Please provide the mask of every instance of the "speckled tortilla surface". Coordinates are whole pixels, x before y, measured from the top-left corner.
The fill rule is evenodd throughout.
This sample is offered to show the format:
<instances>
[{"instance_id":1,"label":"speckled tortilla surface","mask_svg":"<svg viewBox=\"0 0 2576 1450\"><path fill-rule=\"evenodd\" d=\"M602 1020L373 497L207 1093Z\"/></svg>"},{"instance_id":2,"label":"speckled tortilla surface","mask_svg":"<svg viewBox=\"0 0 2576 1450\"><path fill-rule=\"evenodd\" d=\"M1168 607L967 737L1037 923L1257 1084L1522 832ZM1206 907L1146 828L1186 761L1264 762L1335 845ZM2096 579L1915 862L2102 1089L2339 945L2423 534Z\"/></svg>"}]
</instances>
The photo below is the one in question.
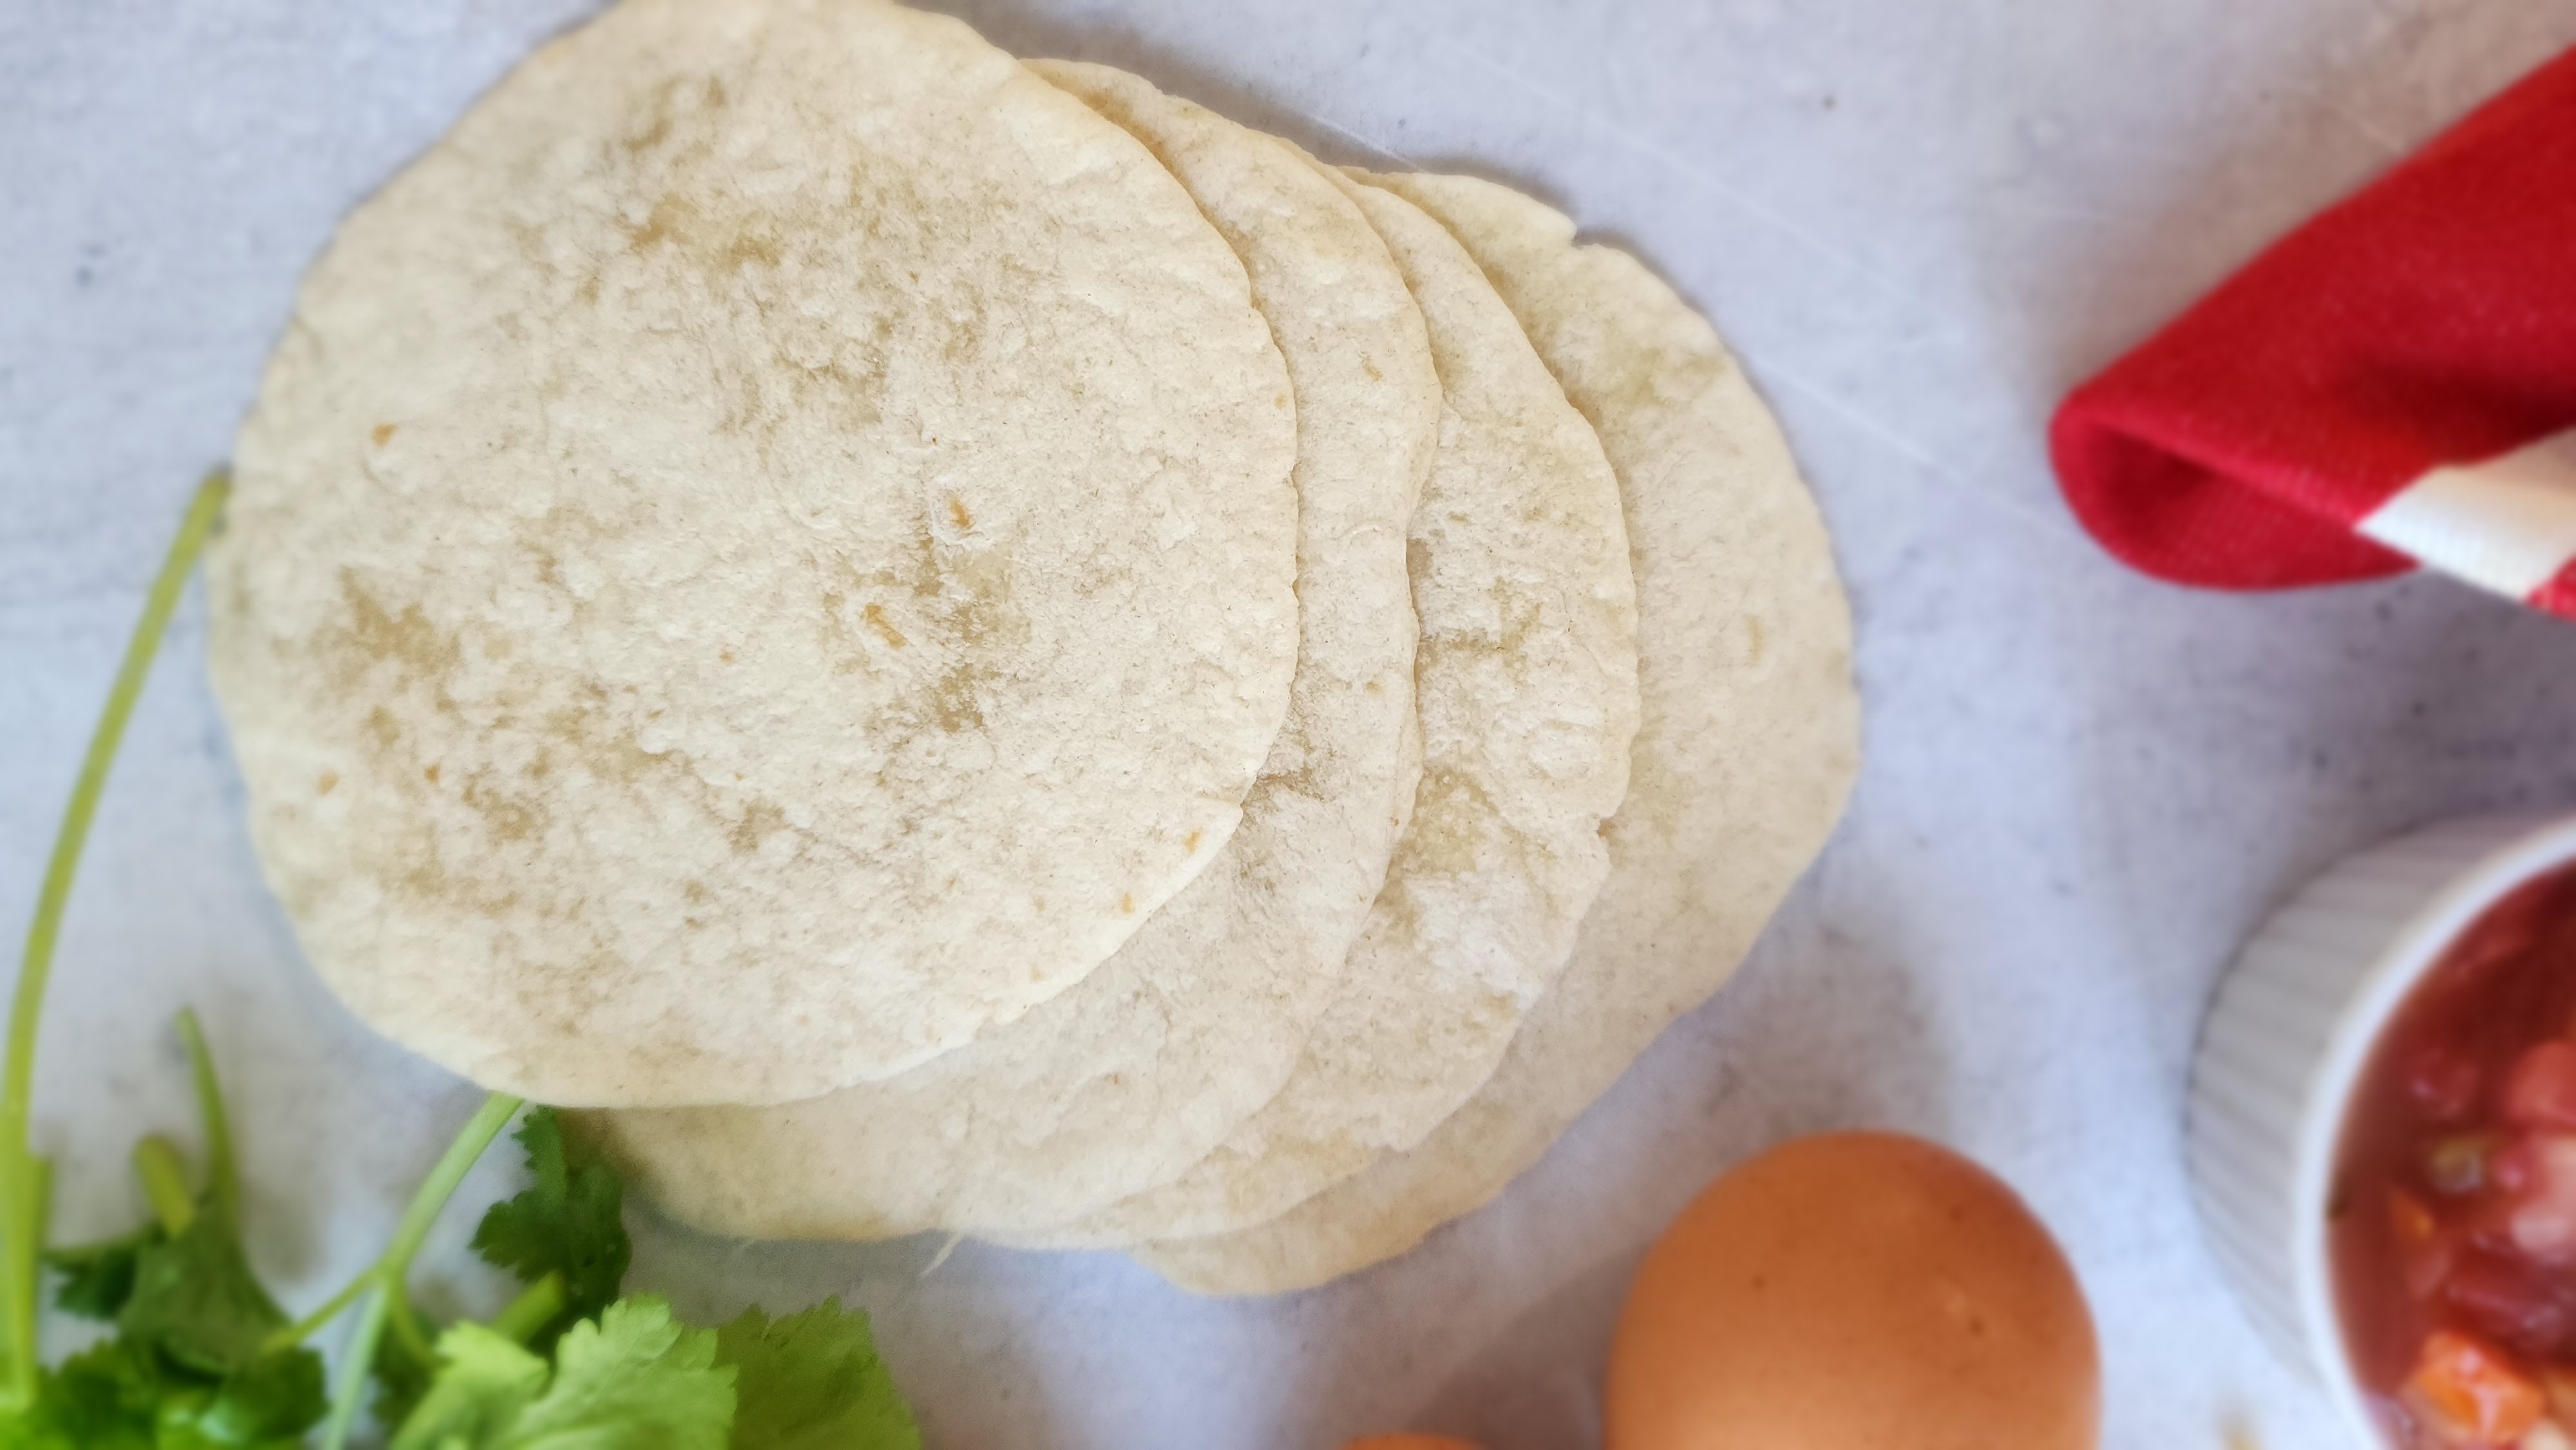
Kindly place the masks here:
<instances>
[{"instance_id":1,"label":"speckled tortilla surface","mask_svg":"<svg viewBox=\"0 0 2576 1450\"><path fill-rule=\"evenodd\" d=\"M357 1014L396 1040L489 1086L571 1106L784 1101L904 1070L1017 1017L1083 978L1221 853L1283 720L1297 643L1294 399L1239 260L1145 147L950 20L857 0L629 0L537 52L347 222L305 283L237 449L238 493L212 559L212 670L245 775L261 862L321 974Z\"/></svg>"},{"instance_id":2,"label":"speckled tortilla surface","mask_svg":"<svg viewBox=\"0 0 2576 1450\"><path fill-rule=\"evenodd\" d=\"M718 1232L771 1237L876 1238L929 1229L999 1232L1041 1229L1175 1177L1274 1094L1289 1075L1377 895L1422 770L1412 675L1419 628L1410 599L1406 535L1438 437L1442 395L1423 320L1381 239L1342 191L1290 149L1116 70L1038 61L1033 68L1140 138L1168 165L1243 260L1293 380L1298 426L1300 654L1286 723L1245 803L1245 821L1214 864L1161 908L1095 973L1017 1021L906 1073L799 1103L756 1109L699 1108L598 1114L592 1121L638 1185L675 1216Z\"/></svg>"},{"instance_id":3,"label":"speckled tortilla surface","mask_svg":"<svg viewBox=\"0 0 2576 1450\"><path fill-rule=\"evenodd\" d=\"M1823 524L1772 416L1708 323L1638 260L1613 248L1576 244L1573 222L1540 203L1479 179L1414 174L1379 179L1445 222L1480 263L1600 438L1621 483L1636 579L1643 720L1632 745L1630 796L1605 829L1611 869L1563 975L1528 1015L1492 1078L1426 1138L1248 1232L1152 1245L1138 1256L1181 1285L1207 1293L1273 1293L1311 1286L1405 1252L1437 1226L1481 1206L1530 1166L1672 1021L1723 985L1837 823L1859 765L1859 700L1852 681L1850 619Z\"/></svg>"},{"instance_id":4,"label":"speckled tortilla surface","mask_svg":"<svg viewBox=\"0 0 2576 1450\"><path fill-rule=\"evenodd\" d=\"M1385 238L1424 312L1447 401L1441 445L1412 533L1414 591L1424 633L1416 679L1425 741L1425 777L1379 898L1294 1073L1278 1095L1179 1179L1033 1241L1100 1246L1214 1234L1263 1223L1432 1131L1493 1072L1521 1022L1559 975L1609 867L1601 827L1628 789L1630 740L1638 725L1638 623L1618 485L1600 444L1475 261L1439 222L1363 174L1332 173Z\"/></svg>"}]
</instances>

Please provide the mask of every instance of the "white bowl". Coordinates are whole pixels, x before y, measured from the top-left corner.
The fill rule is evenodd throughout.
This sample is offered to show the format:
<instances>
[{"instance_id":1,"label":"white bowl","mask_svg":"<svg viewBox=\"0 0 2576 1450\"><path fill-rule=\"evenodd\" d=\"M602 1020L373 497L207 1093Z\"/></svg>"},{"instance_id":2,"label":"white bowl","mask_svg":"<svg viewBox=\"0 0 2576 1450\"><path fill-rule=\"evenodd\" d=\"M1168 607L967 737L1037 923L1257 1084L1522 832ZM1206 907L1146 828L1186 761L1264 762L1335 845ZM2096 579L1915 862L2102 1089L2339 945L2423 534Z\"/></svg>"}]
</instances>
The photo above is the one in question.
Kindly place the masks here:
<instances>
[{"instance_id":1,"label":"white bowl","mask_svg":"<svg viewBox=\"0 0 2576 1450\"><path fill-rule=\"evenodd\" d=\"M2189 1096L2188 1157L2195 1195L2213 1252L2258 1327L2284 1358L2313 1372L2367 1445L2382 1443L2348 1361L2335 1308L2328 1255L2326 1204L2345 1107L2389 1019L2422 976L2475 921L2519 886L2576 860L2576 818L2503 817L2462 821L2431 828L2346 859L2300 890L2253 935L2215 997L2195 1059Z\"/></svg>"}]
</instances>

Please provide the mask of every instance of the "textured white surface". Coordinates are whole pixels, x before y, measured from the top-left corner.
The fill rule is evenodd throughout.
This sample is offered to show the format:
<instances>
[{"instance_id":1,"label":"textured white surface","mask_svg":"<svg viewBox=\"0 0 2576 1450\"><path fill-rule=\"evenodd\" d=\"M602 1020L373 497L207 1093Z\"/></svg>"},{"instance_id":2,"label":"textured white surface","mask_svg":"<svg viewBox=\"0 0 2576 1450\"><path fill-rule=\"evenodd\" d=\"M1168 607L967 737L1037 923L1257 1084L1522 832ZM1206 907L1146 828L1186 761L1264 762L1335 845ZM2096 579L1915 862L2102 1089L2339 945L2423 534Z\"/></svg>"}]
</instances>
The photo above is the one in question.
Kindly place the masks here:
<instances>
[{"instance_id":1,"label":"textured white surface","mask_svg":"<svg viewBox=\"0 0 2576 1450\"><path fill-rule=\"evenodd\" d=\"M889 1353L941 1446L1306 1446L1405 1423L1480 1433L1493 1450L1583 1447L1618 1285L1653 1231L1716 1168L1782 1133L1857 1122L1929 1131L1991 1162L2063 1235L2103 1319L2114 1450L2214 1446L2236 1424L2273 1450L2340 1444L2322 1403L2270 1360L2221 1287L2189 1211L2179 1146L2183 1077L2203 996L2242 936L2280 895L2342 853L2442 815L2576 800L2576 631L2439 580L2261 600L2176 592L2121 573L2075 532L2045 475L2039 429L2055 396L2286 227L2576 35L2576 0L1968 0L1637 4L987 0L958 7L1004 44L1111 61L1348 160L1464 162L1526 184L1638 249L1714 315L1780 410L1835 524L1858 612L1872 754L1847 827L1742 980L1675 1030L1504 1200L1401 1262L1313 1294L1261 1304L1188 1301L1117 1258L1015 1254L914 1242L863 1252L718 1247L644 1224L637 1277L703 1311L849 1292L876 1310ZM579 0L0 1L0 916L13 942L112 657L194 472L224 449L300 270L333 221ZM69 1151L61 1216L75 1230L135 1214L120 1162L131 1133L186 1123L177 1053L151 1019L192 999L234 1064L261 1258L306 1301L370 1250L470 1095L366 1036L304 972L252 869L200 670L194 609L135 726L71 920L38 1109L43 1141Z\"/></svg>"}]
</instances>

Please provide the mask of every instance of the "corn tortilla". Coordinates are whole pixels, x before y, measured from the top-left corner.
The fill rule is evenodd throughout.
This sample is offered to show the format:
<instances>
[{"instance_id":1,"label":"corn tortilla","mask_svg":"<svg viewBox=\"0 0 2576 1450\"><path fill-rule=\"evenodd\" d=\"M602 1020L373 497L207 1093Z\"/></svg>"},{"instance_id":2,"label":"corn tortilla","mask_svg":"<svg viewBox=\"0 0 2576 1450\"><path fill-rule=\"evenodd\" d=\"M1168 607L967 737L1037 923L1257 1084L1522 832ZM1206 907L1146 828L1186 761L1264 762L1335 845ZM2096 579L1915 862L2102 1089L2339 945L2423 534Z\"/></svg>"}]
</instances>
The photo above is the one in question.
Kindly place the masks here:
<instances>
[{"instance_id":1,"label":"corn tortilla","mask_svg":"<svg viewBox=\"0 0 2576 1450\"><path fill-rule=\"evenodd\" d=\"M1255 300L1283 351L1297 402L1301 647L1287 721L1224 854L1087 979L1008 1026L898 1076L783 1107L644 1110L596 1116L603 1140L643 1191L678 1218L711 1231L762 1237L868 1239L934 1229L1004 1232L1040 1228L1174 1178L1281 1087L1375 899L1422 768L1412 682L1417 626L1407 581L1406 534L1437 439L1442 395L1421 316L1377 233L1339 189L1283 145L1106 67L1040 62L1032 67L1144 141L1173 172L1247 264Z\"/></svg>"},{"instance_id":2,"label":"corn tortilla","mask_svg":"<svg viewBox=\"0 0 2576 1450\"><path fill-rule=\"evenodd\" d=\"M1417 679L1426 755L1424 782L1378 901L1298 1068L1280 1094L1177 1180L1030 1242L1111 1245L1224 1232L1268 1221L1383 1155L1416 1144L1489 1077L1521 1021L1561 970L1609 866L1600 826L1627 792L1629 742L1638 724L1636 610L1617 483L1592 428L1573 407L1477 264L1439 223L1388 190L1333 173L1386 239L1427 320L1450 415L1412 535L1415 599L1424 634Z\"/></svg>"},{"instance_id":3,"label":"corn tortilla","mask_svg":"<svg viewBox=\"0 0 2576 1450\"><path fill-rule=\"evenodd\" d=\"M1489 183L1455 176L1379 178L1448 224L1478 259L1599 436L1621 480L1637 583L1644 718L1633 745L1630 797L1606 829L1612 868L1563 976L1527 1018L1493 1078L1427 1138L1249 1232L1148 1246L1137 1256L1187 1289L1220 1294L1272 1293L1308 1287L1404 1252L1440 1224L1479 1208L1532 1163L1673 1019L1708 998L1731 974L1837 822L1858 766L1859 706L1851 676L1849 615L1822 522L1772 416L1707 322L1634 258L1610 248L1575 244L1573 223L1540 203Z\"/></svg>"},{"instance_id":4,"label":"corn tortilla","mask_svg":"<svg viewBox=\"0 0 2576 1450\"><path fill-rule=\"evenodd\" d=\"M320 973L359 1017L485 1085L569 1106L780 1102L904 1070L1017 1017L1088 974L1220 853L1284 717L1296 645L1293 397L1240 262L1146 149L952 20L858 0L629 0L535 53L345 224L309 276L240 439L229 531L213 551L213 673L243 767L262 865Z\"/></svg>"}]
</instances>

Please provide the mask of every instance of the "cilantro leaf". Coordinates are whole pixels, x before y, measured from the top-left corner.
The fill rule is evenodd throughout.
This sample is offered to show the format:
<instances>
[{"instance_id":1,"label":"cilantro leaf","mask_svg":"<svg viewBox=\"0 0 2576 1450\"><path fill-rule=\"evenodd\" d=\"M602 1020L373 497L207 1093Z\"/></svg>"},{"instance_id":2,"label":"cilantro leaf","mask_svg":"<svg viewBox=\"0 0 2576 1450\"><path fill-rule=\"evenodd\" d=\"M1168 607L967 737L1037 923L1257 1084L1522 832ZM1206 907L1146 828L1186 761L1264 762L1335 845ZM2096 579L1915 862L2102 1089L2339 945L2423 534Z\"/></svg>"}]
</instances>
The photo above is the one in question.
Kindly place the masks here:
<instances>
[{"instance_id":1,"label":"cilantro leaf","mask_svg":"<svg viewBox=\"0 0 2576 1450\"><path fill-rule=\"evenodd\" d=\"M133 1293L138 1259L143 1251L167 1238L158 1224L149 1224L128 1235L94 1244L49 1250L44 1256L45 1265L65 1277L56 1294L56 1307L75 1316L113 1322Z\"/></svg>"},{"instance_id":2,"label":"cilantro leaf","mask_svg":"<svg viewBox=\"0 0 2576 1450\"><path fill-rule=\"evenodd\" d=\"M263 1356L214 1385L189 1384L184 1376L164 1387L158 1417L158 1450L293 1450L301 1444L302 1434L323 1419L328 1409L324 1366L318 1354L299 1348Z\"/></svg>"},{"instance_id":3,"label":"cilantro leaf","mask_svg":"<svg viewBox=\"0 0 2576 1450\"><path fill-rule=\"evenodd\" d=\"M518 1418L516 1444L536 1445L558 1436L568 1443L659 1450L724 1450L737 1402L732 1369L716 1367L717 1335L712 1331L695 1329L675 1321L666 1301L641 1296L608 1305L597 1320L576 1324L558 1343L556 1374L545 1395Z\"/></svg>"},{"instance_id":4,"label":"cilantro leaf","mask_svg":"<svg viewBox=\"0 0 2576 1450\"><path fill-rule=\"evenodd\" d=\"M137 1256L133 1291L116 1318L125 1336L162 1351L180 1365L215 1375L247 1367L258 1358L268 1336L288 1323L287 1318L254 1277L228 1213L211 1203L177 1236L142 1249Z\"/></svg>"},{"instance_id":5,"label":"cilantro leaf","mask_svg":"<svg viewBox=\"0 0 2576 1450\"><path fill-rule=\"evenodd\" d=\"M384 1425L400 1425L408 1419L432 1384L436 1366L422 1363L401 1337L390 1333L378 1341L372 1367L376 1389L370 1407L377 1420ZM437 1324L406 1303L396 1311L412 1313L424 1340L438 1337Z\"/></svg>"},{"instance_id":6,"label":"cilantro leaf","mask_svg":"<svg viewBox=\"0 0 2576 1450\"><path fill-rule=\"evenodd\" d=\"M297 1450L304 1432L324 1418L324 1367L318 1355L299 1349L263 1357L238 1373L218 1381L164 1364L149 1346L121 1336L90 1347L44 1377L33 1409L0 1421L0 1446L10 1450Z\"/></svg>"},{"instance_id":7,"label":"cilantro leaf","mask_svg":"<svg viewBox=\"0 0 2576 1450\"><path fill-rule=\"evenodd\" d=\"M530 1341L541 1351L575 1322L595 1316L616 1300L633 1251L621 1219L622 1187L614 1171L576 1139L569 1140L552 1109L531 1110L514 1136L524 1147L535 1184L510 1200L493 1205L478 1226L471 1245L483 1258L533 1284L551 1272L563 1275L565 1308Z\"/></svg>"},{"instance_id":8,"label":"cilantro leaf","mask_svg":"<svg viewBox=\"0 0 2576 1450\"><path fill-rule=\"evenodd\" d=\"M15 1441L0 1433L0 1444L68 1450L153 1450L160 1389L157 1372L148 1350L125 1339L105 1341L67 1360L60 1368L43 1378L36 1407L22 1421L23 1440Z\"/></svg>"},{"instance_id":9,"label":"cilantro leaf","mask_svg":"<svg viewBox=\"0 0 2576 1450\"><path fill-rule=\"evenodd\" d=\"M641 1297L612 1303L594 1320L577 1324L559 1339L551 1376L541 1358L482 1326L460 1325L441 1336L439 1373L413 1414L392 1438L394 1450L724 1450L735 1407L734 1370L715 1365L717 1335L677 1323L663 1300Z\"/></svg>"},{"instance_id":10,"label":"cilantro leaf","mask_svg":"<svg viewBox=\"0 0 2576 1450\"><path fill-rule=\"evenodd\" d=\"M390 1442L390 1450L437 1450L450 1445L478 1446L490 1444L544 1391L551 1371L546 1361L515 1342L469 1321L450 1328L438 1340L439 1369L436 1377Z\"/></svg>"},{"instance_id":11,"label":"cilantro leaf","mask_svg":"<svg viewBox=\"0 0 2576 1450\"><path fill-rule=\"evenodd\" d=\"M875 1349L865 1313L841 1310L834 1298L803 1313L772 1320L755 1306L718 1330L717 1364L736 1367L739 1406L730 1441L732 1450L920 1450L921 1438L912 1416Z\"/></svg>"}]
</instances>

